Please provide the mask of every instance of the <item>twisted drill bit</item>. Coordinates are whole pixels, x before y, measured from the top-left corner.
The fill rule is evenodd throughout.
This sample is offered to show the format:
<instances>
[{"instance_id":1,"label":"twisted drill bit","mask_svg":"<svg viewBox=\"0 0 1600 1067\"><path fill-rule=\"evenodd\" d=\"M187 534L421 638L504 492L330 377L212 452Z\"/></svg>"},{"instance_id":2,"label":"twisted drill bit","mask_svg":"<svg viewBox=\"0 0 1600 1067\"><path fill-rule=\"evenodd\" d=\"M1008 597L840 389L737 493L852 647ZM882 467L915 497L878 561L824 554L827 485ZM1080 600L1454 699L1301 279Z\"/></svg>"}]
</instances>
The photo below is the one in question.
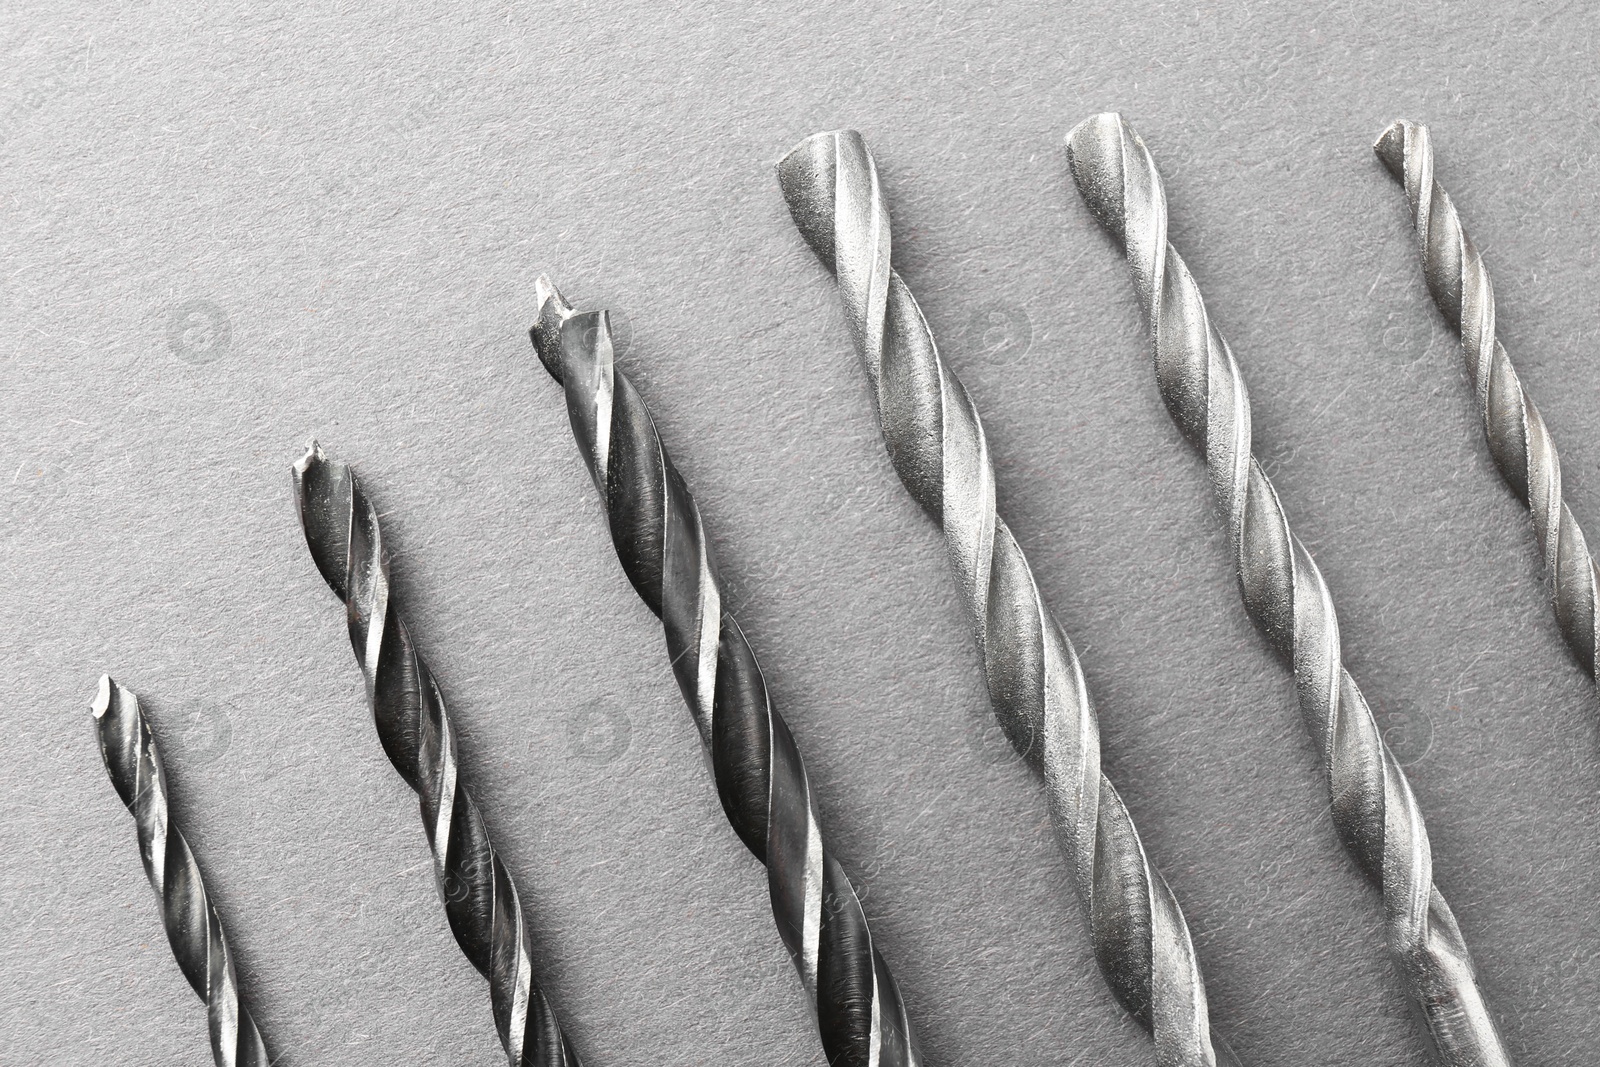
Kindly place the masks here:
<instances>
[{"instance_id":1,"label":"twisted drill bit","mask_svg":"<svg viewBox=\"0 0 1600 1067\"><path fill-rule=\"evenodd\" d=\"M625 574L651 611L661 620L674 674L706 748L724 811L740 839L767 868L770 901L780 934L813 1005L827 1062L838 1067L916 1067L920 1062L896 983L876 948L859 899L846 873L826 848L801 754L784 720L771 705L759 665L738 623L724 611L722 592L695 502L675 468L638 393L615 367L607 312L575 313L545 276L538 279L539 320L530 332L537 355L550 375L564 387L572 431L602 501L612 538Z\"/></svg>"},{"instance_id":2,"label":"twisted drill bit","mask_svg":"<svg viewBox=\"0 0 1600 1067\"><path fill-rule=\"evenodd\" d=\"M219 918L209 900L198 865L184 837L170 822L167 783L162 761L135 694L103 675L92 709L103 760L115 790L136 821L140 852L147 877L161 903L162 917L174 956L193 990L206 1003L210 1041L216 1067L268 1067L269 1060L261 1035L239 996L233 959Z\"/></svg>"},{"instance_id":3,"label":"twisted drill bit","mask_svg":"<svg viewBox=\"0 0 1600 1067\"><path fill-rule=\"evenodd\" d=\"M417 794L433 857L437 885L455 940L472 964L489 980L495 1024L511 1067L575 1067L579 1063L545 996L532 979L531 942L515 886L490 841L481 814L458 777L455 735L438 684L417 652L391 595L388 562L376 513L347 464L329 459L315 442L294 468L296 501L308 548L322 576L346 606L351 641L365 678L367 694L380 740L394 767Z\"/></svg>"},{"instance_id":4,"label":"twisted drill bit","mask_svg":"<svg viewBox=\"0 0 1600 1067\"><path fill-rule=\"evenodd\" d=\"M1584 533L1563 500L1560 461L1553 440L1495 332L1495 301L1489 276L1447 193L1434 179L1434 155L1428 127L1400 119L1387 128L1375 144L1375 152L1393 178L1404 185L1414 220L1426 283L1437 306L1461 342L1469 381L1475 393L1489 450L1506 483L1529 510L1549 575L1551 600L1562 635L1585 670L1594 678L1600 655L1600 633L1595 624L1600 601L1600 573L1588 549Z\"/></svg>"},{"instance_id":5,"label":"twisted drill bit","mask_svg":"<svg viewBox=\"0 0 1600 1067\"><path fill-rule=\"evenodd\" d=\"M1143 140L1116 114L1101 114L1081 123L1067 138L1069 166L1079 192L1097 219L1125 250L1135 287L1152 333L1155 370L1160 393L1180 431L1206 457L1217 501L1226 518L1241 594L1251 618L1294 671L1301 714L1324 755L1336 829L1365 876L1383 892L1388 942L1439 1062L1447 1067L1501 1067L1510 1061L1476 979L1474 967L1452 911L1433 882L1428 833L1406 777L1385 744L1365 698L1342 664L1339 629L1330 593L1313 558L1289 528L1274 489L1253 454L1248 393L1230 349L1210 322L1197 285L1167 238L1166 195Z\"/></svg>"},{"instance_id":6,"label":"twisted drill bit","mask_svg":"<svg viewBox=\"0 0 1600 1067\"><path fill-rule=\"evenodd\" d=\"M1098 722L1073 644L1043 603L1022 550L995 509L993 473L981 421L965 389L940 357L918 304L891 264L889 216L872 158L858 132L816 133L780 161L777 175L795 221L809 246L835 275L855 345L872 385L875 404L892 464L911 495L941 526L980 653L993 709L1012 746L1044 777L1052 819L1073 867L1076 892L1086 914L1097 962L1117 999L1152 1035L1161 1065L1236 1065L1236 1057L1210 1027L1205 988L1186 922L1168 885L1149 863L1131 818L1114 787L1101 773Z\"/></svg>"}]
</instances>

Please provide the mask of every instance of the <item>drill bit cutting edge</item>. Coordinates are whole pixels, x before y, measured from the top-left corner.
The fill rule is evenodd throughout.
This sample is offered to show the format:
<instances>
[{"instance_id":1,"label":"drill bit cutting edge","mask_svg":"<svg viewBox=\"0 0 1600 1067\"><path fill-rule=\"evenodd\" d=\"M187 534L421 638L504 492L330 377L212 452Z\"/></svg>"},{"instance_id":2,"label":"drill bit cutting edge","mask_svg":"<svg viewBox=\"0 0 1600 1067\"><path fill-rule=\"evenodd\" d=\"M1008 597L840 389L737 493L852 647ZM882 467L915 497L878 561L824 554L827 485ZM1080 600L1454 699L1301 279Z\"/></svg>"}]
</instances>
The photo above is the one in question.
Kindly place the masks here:
<instances>
[{"instance_id":1,"label":"drill bit cutting edge","mask_svg":"<svg viewBox=\"0 0 1600 1067\"><path fill-rule=\"evenodd\" d=\"M162 918L173 954L194 992L206 1003L210 1041L216 1067L267 1067L270 1062L260 1032L239 996L233 959L220 920L209 900L198 864L181 832L170 823L167 782L162 762L136 694L103 675L92 708L101 752L110 781L136 822L140 854L149 881L161 903Z\"/></svg>"},{"instance_id":2,"label":"drill bit cutting edge","mask_svg":"<svg viewBox=\"0 0 1600 1067\"><path fill-rule=\"evenodd\" d=\"M369 702L381 743L395 768L417 794L433 857L437 887L456 941L471 963L489 980L495 1024L511 1067L577 1067L578 1061L545 996L532 978L532 946L515 885L495 850L478 809L458 777L456 741L439 686L415 648L391 592L388 563L377 515L348 465L329 459L315 442L293 468L296 504L308 547L321 575L346 606L350 639L364 675Z\"/></svg>"},{"instance_id":3,"label":"drill bit cutting edge","mask_svg":"<svg viewBox=\"0 0 1600 1067\"><path fill-rule=\"evenodd\" d=\"M1362 692L1342 664L1339 628L1329 589L1310 554L1288 526L1274 489L1252 452L1251 412L1247 390L1230 348L1211 323L1196 284L1176 250L1168 244L1166 195L1152 158L1139 136L1116 114L1100 114L1081 123L1067 137L1068 164L1078 190L1093 214L1123 249L1153 342L1155 374L1161 395L1181 433L1206 458L1220 511L1226 519L1242 598L1251 618L1294 672L1300 710L1324 757L1334 822L1343 842L1367 878L1383 892L1388 942L1439 1062L1447 1067L1505 1067L1511 1062L1488 1007L1455 917L1434 882L1428 834L1408 781L1385 743Z\"/></svg>"},{"instance_id":4,"label":"drill bit cutting edge","mask_svg":"<svg viewBox=\"0 0 1600 1067\"><path fill-rule=\"evenodd\" d=\"M1117 999L1152 1035L1161 1065L1237 1065L1235 1055L1212 1030L1202 976L1185 919L1166 881L1150 866L1133 822L1112 784L1101 774L1098 723L1074 647L1041 598L1021 548L995 510L993 472L980 419L963 386L941 359L919 305L891 264L890 217L872 157L858 132L817 133L799 144L778 165L779 181L797 227L815 253L835 276L858 354L869 377L891 463L911 494L942 528L979 651L994 712L1013 747L1045 780L1052 819L1071 864L1100 968Z\"/></svg>"},{"instance_id":5,"label":"drill bit cutting edge","mask_svg":"<svg viewBox=\"0 0 1600 1067\"><path fill-rule=\"evenodd\" d=\"M538 279L539 318L530 335L543 366L565 391L572 431L600 498L619 561L639 596L662 623L671 666L705 747L726 816L747 848L766 865L773 917L814 1009L827 1062L838 1067L914 1067L921 1062L895 981L876 947L857 893L841 866L826 849L801 753L784 720L771 705L760 667L738 623L724 611L722 593L696 504L661 441L644 403L627 377L615 370L608 313L575 313L545 276Z\"/></svg>"},{"instance_id":6,"label":"drill bit cutting edge","mask_svg":"<svg viewBox=\"0 0 1600 1067\"><path fill-rule=\"evenodd\" d=\"M1491 281L1476 247L1464 230L1452 200L1434 178L1435 160L1428 127L1401 119L1387 127L1373 148L1392 177L1403 185L1412 213L1427 287L1451 330L1458 335L1490 453L1507 484L1529 510L1548 574L1552 604L1562 634L1581 666L1595 679L1600 656L1600 631L1595 623L1600 606L1600 575L1581 528L1563 500L1560 460L1553 439L1496 334L1496 307Z\"/></svg>"}]
</instances>

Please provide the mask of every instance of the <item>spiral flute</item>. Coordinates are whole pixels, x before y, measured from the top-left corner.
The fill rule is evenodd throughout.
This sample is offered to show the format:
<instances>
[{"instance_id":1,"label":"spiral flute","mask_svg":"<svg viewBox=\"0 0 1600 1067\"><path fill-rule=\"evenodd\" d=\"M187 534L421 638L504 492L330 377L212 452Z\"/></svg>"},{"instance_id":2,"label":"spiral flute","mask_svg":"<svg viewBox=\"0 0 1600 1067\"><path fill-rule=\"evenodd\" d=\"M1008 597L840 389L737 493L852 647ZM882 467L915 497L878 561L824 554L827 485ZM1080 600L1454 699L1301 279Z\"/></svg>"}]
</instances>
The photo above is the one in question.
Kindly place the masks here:
<instances>
[{"instance_id":1,"label":"spiral flute","mask_svg":"<svg viewBox=\"0 0 1600 1067\"><path fill-rule=\"evenodd\" d=\"M209 900L197 862L180 831L170 823L167 783L162 761L135 694L103 675L92 709L103 760L115 790L135 819L140 852L147 877L161 903L162 917L174 956L193 990L206 1003L210 1041L216 1067L268 1067L269 1060L261 1035L239 996L234 963L219 917Z\"/></svg>"},{"instance_id":2,"label":"spiral flute","mask_svg":"<svg viewBox=\"0 0 1600 1067\"><path fill-rule=\"evenodd\" d=\"M468 960L489 980L495 1024L511 1067L575 1067L579 1063L545 996L533 980L530 938L515 886L492 845L480 813L458 777L456 741L439 686L417 652L391 595L388 562L376 513L348 465L329 459L315 442L294 468L295 499L308 547L323 578L346 606L350 638L365 678L367 695L381 743L393 766L418 795L423 822L433 854L436 883L455 939Z\"/></svg>"},{"instance_id":3,"label":"spiral flute","mask_svg":"<svg viewBox=\"0 0 1600 1067\"><path fill-rule=\"evenodd\" d=\"M826 849L800 750L781 716L772 708L759 665L737 622L724 611L722 592L694 499L674 466L638 393L615 367L607 312L577 313L543 276L538 281L539 319L530 332L536 352L549 374L564 387L572 431L601 499L619 561L636 591L662 623L671 666L710 759L724 813L745 845L766 867L774 920L814 1008L826 1059L833 1067L915 1067L921 1062L895 981L876 948L856 891L841 866Z\"/></svg>"},{"instance_id":4,"label":"spiral flute","mask_svg":"<svg viewBox=\"0 0 1600 1067\"><path fill-rule=\"evenodd\" d=\"M1242 597L1251 618L1294 671L1301 714L1324 755L1336 829L1365 876L1383 892L1389 948L1399 965L1438 1062L1447 1067L1501 1067L1510 1063L1452 911L1433 882L1431 853L1426 828L1404 773L1386 746L1365 698L1342 664L1339 628L1330 593L1314 560L1287 524L1274 489L1253 454L1248 393L1230 349L1211 323L1194 279L1168 241L1165 193L1150 154L1137 134L1116 114L1101 114L1082 123L1067 136L1068 163L1079 192L1097 219L1122 247L1153 338L1155 372L1160 392L1179 430L1206 458L1219 508L1226 519Z\"/></svg>"},{"instance_id":5,"label":"spiral flute","mask_svg":"<svg viewBox=\"0 0 1600 1067\"><path fill-rule=\"evenodd\" d=\"M1415 224L1425 280L1436 305L1460 340L1470 383L1475 394L1489 450L1506 483L1529 510L1549 577L1551 599L1561 633L1582 666L1594 679L1600 655L1600 633L1595 625L1600 602L1600 575L1583 532L1563 500L1559 456L1545 423L1495 333L1496 308L1491 281L1478 251L1463 229L1453 201L1434 178L1434 155L1428 127L1400 119L1387 127L1374 146L1376 154L1394 179L1404 186Z\"/></svg>"},{"instance_id":6,"label":"spiral flute","mask_svg":"<svg viewBox=\"0 0 1600 1067\"><path fill-rule=\"evenodd\" d=\"M836 278L852 336L869 378L890 459L912 497L940 524L980 652L993 709L1012 746L1045 778L1051 815L1071 864L1099 965L1116 998L1151 1034L1163 1067L1238 1063L1229 1048L1211 1029L1204 983L1186 923L1168 884L1150 865L1129 814L1111 783L1101 774L1098 723L1073 645L1042 601L1021 548L995 510L993 473L981 421L965 389L940 357L918 304L891 264L889 215L871 156L858 132L819 133L803 141L778 164L779 182L801 235Z\"/></svg>"}]
</instances>

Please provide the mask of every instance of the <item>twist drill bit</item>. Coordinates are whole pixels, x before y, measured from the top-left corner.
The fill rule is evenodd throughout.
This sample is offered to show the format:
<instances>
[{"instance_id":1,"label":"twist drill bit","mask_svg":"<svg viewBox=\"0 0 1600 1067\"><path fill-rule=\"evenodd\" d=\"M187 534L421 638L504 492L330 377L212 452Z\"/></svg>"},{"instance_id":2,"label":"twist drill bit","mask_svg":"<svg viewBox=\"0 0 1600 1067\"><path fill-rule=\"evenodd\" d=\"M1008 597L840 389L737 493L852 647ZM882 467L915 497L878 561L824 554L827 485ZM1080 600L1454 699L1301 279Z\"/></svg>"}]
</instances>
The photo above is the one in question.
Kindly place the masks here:
<instances>
[{"instance_id":1,"label":"twist drill bit","mask_svg":"<svg viewBox=\"0 0 1600 1067\"><path fill-rule=\"evenodd\" d=\"M210 1041L216 1067L268 1067L269 1061L262 1037L239 996L233 958L219 918L209 900L198 865L182 833L170 821L166 775L156 746L135 694L103 675L92 709L103 760L115 790L136 821L140 852L147 877L161 903L162 917L174 956L193 990L206 1003Z\"/></svg>"},{"instance_id":2,"label":"twist drill bit","mask_svg":"<svg viewBox=\"0 0 1600 1067\"><path fill-rule=\"evenodd\" d=\"M1079 192L1097 219L1123 248L1152 337L1158 388L1179 430L1206 458L1219 507L1225 515L1242 598L1251 618L1294 671L1301 714L1324 756L1336 828L1364 875L1383 892L1388 942L1440 1063L1450 1067L1501 1067L1510 1061L1476 979L1474 967L1451 909L1434 883L1427 831L1406 777L1384 742L1365 698L1342 664L1339 628L1329 590L1313 558L1289 529L1274 489L1253 454L1248 393L1230 349L1211 323L1195 282L1167 236L1166 195L1143 140L1116 114L1101 114L1082 123L1067 136L1069 166Z\"/></svg>"},{"instance_id":3,"label":"twist drill bit","mask_svg":"<svg viewBox=\"0 0 1600 1067\"><path fill-rule=\"evenodd\" d=\"M1545 423L1495 333L1496 308L1491 281L1478 251L1462 227L1453 201L1434 178L1434 154L1427 126L1400 120L1389 126L1375 143L1375 152L1393 178L1404 185L1414 220L1426 283L1437 306L1461 342L1469 380L1475 394L1489 450L1506 483L1529 510L1549 577L1551 601L1563 636L1584 669L1595 679L1600 647L1596 618L1600 603L1600 575L1578 523L1563 500L1559 456Z\"/></svg>"},{"instance_id":4,"label":"twist drill bit","mask_svg":"<svg viewBox=\"0 0 1600 1067\"><path fill-rule=\"evenodd\" d=\"M347 608L349 635L362 671L379 738L394 767L417 794L432 853L437 886L455 939L471 963L489 980L494 1020L511 1067L577 1067L578 1061L545 996L533 980L531 943L515 885L492 845L479 810L459 780L455 736L439 686L417 651L391 594L388 562L376 513L347 464L329 459L315 442L294 468L296 503L308 547L322 576Z\"/></svg>"},{"instance_id":5,"label":"twist drill bit","mask_svg":"<svg viewBox=\"0 0 1600 1067\"><path fill-rule=\"evenodd\" d=\"M771 904L779 932L815 1009L827 1062L838 1067L916 1067L921 1063L895 981L873 942L861 903L844 869L826 849L801 753L784 720L771 705L761 669L738 623L724 611L722 591L695 501L674 466L638 393L615 367L607 312L575 313L545 276L538 281L539 319L529 334L544 368L565 390L572 431L599 494L619 560L635 590L663 625L671 665L710 760L722 806L738 837L767 868Z\"/></svg>"},{"instance_id":6,"label":"twist drill bit","mask_svg":"<svg viewBox=\"0 0 1600 1067\"><path fill-rule=\"evenodd\" d=\"M1044 777L1052 819L1074 870L1076 892L1086 914L1097 962L1118 1001L1151 1033L1161 1065L1236 1065L1234 1054L1211 1029L1204 983L1186 923L1171 889L1149 863L1130 815L1101 769L1098 723L1073 644L1043 603L1021 548L995 510L993 473L981 421L965 389L940 357L917 302L891 264L889 215L872 158L858 132L816 133L779 162L778 177L795 222L811 248L836 277L855 345L867 372L891 462L911 495L941 526L978 647L994 712L1013 747Z\"/></svg>"}]
</instances>

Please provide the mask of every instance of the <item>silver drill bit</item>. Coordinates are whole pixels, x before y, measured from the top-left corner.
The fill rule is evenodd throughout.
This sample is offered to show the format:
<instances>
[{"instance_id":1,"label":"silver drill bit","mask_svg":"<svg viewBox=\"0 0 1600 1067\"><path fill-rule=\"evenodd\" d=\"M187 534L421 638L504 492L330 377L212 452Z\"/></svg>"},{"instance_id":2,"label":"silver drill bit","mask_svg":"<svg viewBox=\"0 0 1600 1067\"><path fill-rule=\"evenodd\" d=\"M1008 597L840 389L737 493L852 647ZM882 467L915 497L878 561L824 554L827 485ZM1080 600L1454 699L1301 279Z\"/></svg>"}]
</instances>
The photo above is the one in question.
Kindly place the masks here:
<instances>
[{"instance_id":1,"label":"silver drill bit","mask_svg":"<svg viewBox=\"0 0 1600 1067\"><path fill-rule=\"evenodd\" d=\"M140 852L147 877L161 903L162 918L172 951L187 981L207 1006L210 1041L216 1067L267 1067L270 1062L259 1030L239 997L233 959L219 918L209 900L198 864L181 832L169 822L168 787L162 761L135 694L103 675L92 708L102 757L111 782L136 823Z\"/></svg>"},{"instance_id":2,"label":"silver drill bit","mask_svg":"<svg viewBox=\"0 0 1600 1067\"><path fill-rule=\"evenodd\" d=\"M1434 155L1428 127L1400 119L1388 127L1373 146L1392 177L1403 184L1412 211L1426 283L1439 310L1460 339L1469 381L1474 390L1489 450L1506 483L1529 510L1549 576L1552 603L1561 632L1581 665L1594 679L1600 655L1600 632L1595 624L1600 601L1600 575L1578 523L1563 500L1559 457L1546 425L1496 335L1496 307L1491 282L1478 251L1462 227L1454 203L1434 178Z\"/></svg>"},{"instance_id":3,"label":"silver drill bit","mask_svg":"<svg viewBox=\"0 0 1600 1067\"><path fill-rule=\"evenodd\" d=\"M858 132L816 133L780 161L777 175L795 221L808 244L836 277L852 336L869 378L890 459L911 494L941 526L981 655L994 713L1014 748L1044 777L1052 818L1072 867L1100 968L1119 1002L1151 1033L1162 1065L1236 1065L1236 1057L1211 1029L1203 980L1185 920L1168 885L1149 863L1131 818L1113 786L1101 773L1098 723L1073 645L1042 601L1021 548L995 510L993 472L980 419L964 387L941 359L919 305L891 264L889 215L871 156Z\"/></svg>"},{"instance_id":4,"label":"silver drill bit","mask_svg":"<svg viewBox=\"0 0 1600 1067\"><path fill-rule=\"evenodd\" d=\"M1206 457L1220 510L1226 518L1242 597L1251 618L1294 671L1301 716L1324 754L1336 830L1363 872L1383 893L1388 942L1439 1062L1447 1067L1504 1067L1510 1060L1475 976L1474 967L1452 911L1434 883L1427 831L1406 777L1385 744L1365 698L1342 664L1339 629L1330 593L1313 558L1289 528L1274 489L1253 454L1248 393L1229 347L1210 322L1194 279L1168 241L1165 193L1151 157L1139 136L1116 114L1101 114L1080 123L1067 137L1068 163L1079 192L1097 219L1123 248L1152 337L1158 388L1179 430Z\"/></svg>"},{"instance_id":5,"label":"silver drill bit","mask_svg":"<svg viewBox=\"0 0 1600 1067\"><path fill-rule=\"evenodd\" d=\"M564 387L572 431L601 499L619 561L638 594L661 620L672 668L707 751L725 814L742 841L767 868L770 899L779 932L813 1005L827 1062L840 1067L915 1067L920 1061L895 981L873 942L859 898L846 873L826 849L800 750L783 719L771 705L759 665L737 622L724 611L722 592L695 502L674 466L636 389L615 367L607 312L575 313L545 276L538 280L539 321L529 332L545 370Z\"/></svg>"},{"instance_id":6,"label":"silver drill bit","mask_svg":"<svg viewBox=\"0 0 1600 1067\"><path fill-rule=\"evenodd\" d=\"M548 1001L533 979L531 941L515 886L492 845L480 813L458 777L455 736L439 686L415 648L391 594L388 563L377 515L348 465L330 459L315 442L294 468L295 499L308 548L322 576L347 608L349 635L362 671L379 738L394 767L417 794L433 857L437 887L455 939L468 960L489 980L495 1024L511 1067L576 1067L578 1061Z\"/></svg>"}]
</instances>

